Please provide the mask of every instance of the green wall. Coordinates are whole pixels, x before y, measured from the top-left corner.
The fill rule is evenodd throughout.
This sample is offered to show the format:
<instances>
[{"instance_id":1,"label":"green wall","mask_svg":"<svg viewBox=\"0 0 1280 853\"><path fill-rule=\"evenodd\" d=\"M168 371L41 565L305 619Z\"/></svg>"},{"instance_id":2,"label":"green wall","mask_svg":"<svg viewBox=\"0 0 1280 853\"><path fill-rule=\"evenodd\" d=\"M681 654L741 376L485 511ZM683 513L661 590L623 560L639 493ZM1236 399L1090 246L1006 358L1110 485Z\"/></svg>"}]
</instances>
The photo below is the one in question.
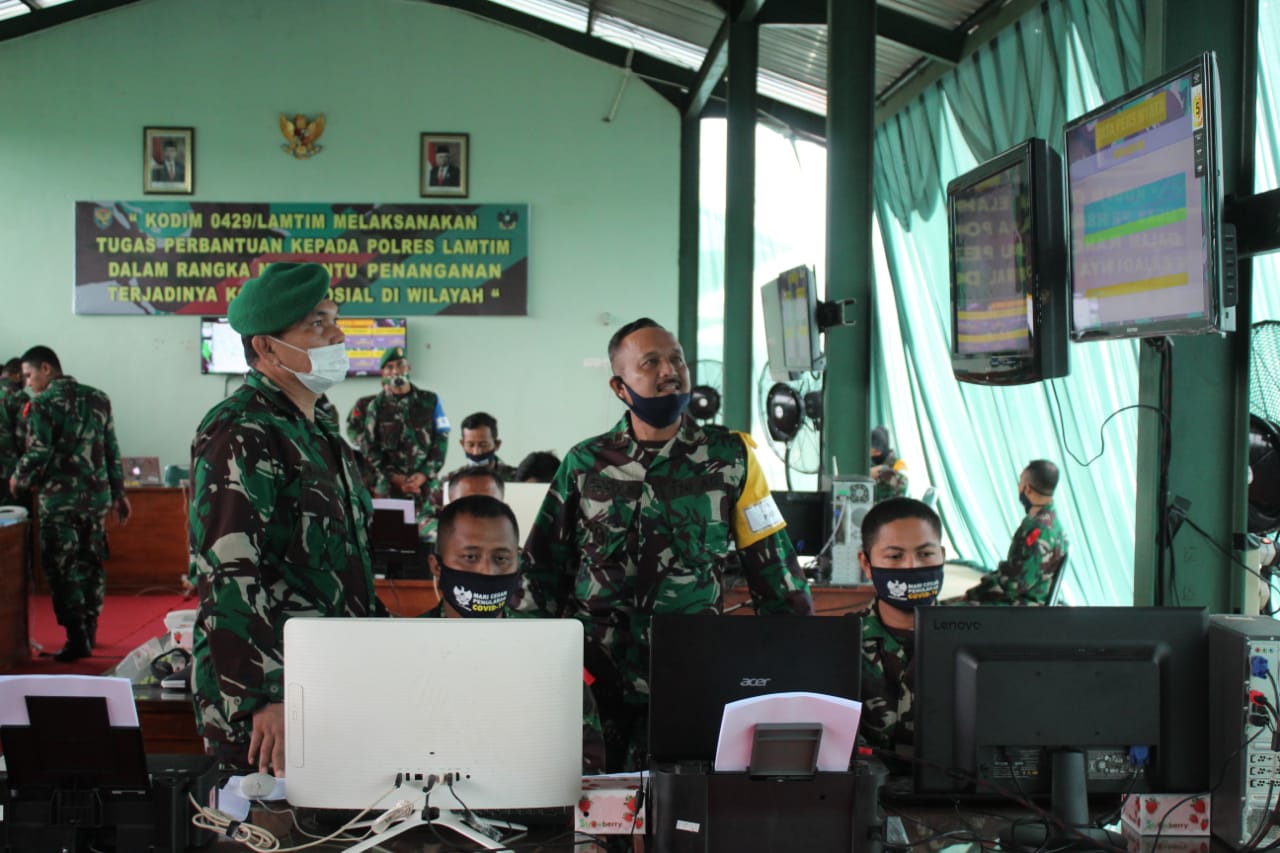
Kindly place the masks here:
<instances>
[{"instance_id":1,"label":"green wall","mask_svg":"<svg viewBox=\"0 0 1280 853\"><path fill-rule=\"evenodd\" d=\"M499 418L506 459L514 464L529 450L565 448L611 425L622 410L607 389L604 355L608 338L621 323L646 314L674 328L676 317L679 122L676 110L639 81L629 83L613 122L603 121L617 93L621 72L551 44L451 9L398 0L150 0L0 44L0 357L8 358L39 342L55 348L67 372L106 391L113 400L122 452L185 465L195 425L224 392L224 377L199 374L198 319L191 317L113 317L72 315L74 201L166 199L141 193L143 126L194 126L197 188L193 201L419 202L419 133L431 131L471 133L471 202L530 203L529 317L410 317L409 338L416 382L439 392L455 427L466 414L483 408ZM282 152L277 115L327 113L322 154L299 162ZM352 379L329 394L344 415L357 397L377 391L377 379ZM446 467L464 458L455 442Z\"/></svg>"}]
</instances>

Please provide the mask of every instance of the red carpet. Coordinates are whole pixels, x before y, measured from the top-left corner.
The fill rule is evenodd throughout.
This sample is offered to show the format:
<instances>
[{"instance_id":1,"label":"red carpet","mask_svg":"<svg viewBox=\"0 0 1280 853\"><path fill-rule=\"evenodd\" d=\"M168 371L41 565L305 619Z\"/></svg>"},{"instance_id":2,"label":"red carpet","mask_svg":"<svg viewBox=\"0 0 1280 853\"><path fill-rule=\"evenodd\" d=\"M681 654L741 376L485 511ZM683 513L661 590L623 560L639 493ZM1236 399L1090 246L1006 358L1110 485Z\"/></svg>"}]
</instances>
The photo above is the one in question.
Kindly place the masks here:
<instances>
[{"instance_id":1,"label":"red carpet","mask_svg":"<svg viewBox=\"0 0 1280 853\"><path fill-rule=\"evenodd\" d=\"M63 647L66 637L64 629L57 624L49 595L37 595L30 597L28 605L29 633L33 648L31 661L7 671L11 674L67 674L101 674L113 667L131 651L153 637L168 633L163 621L165 615L172 610L194 609L196 599L167 594L107 595L99 620L96 647L91 657L64 664L39 654L38 644L45 652L54 653Z\"/></svg>"}]
</instances>

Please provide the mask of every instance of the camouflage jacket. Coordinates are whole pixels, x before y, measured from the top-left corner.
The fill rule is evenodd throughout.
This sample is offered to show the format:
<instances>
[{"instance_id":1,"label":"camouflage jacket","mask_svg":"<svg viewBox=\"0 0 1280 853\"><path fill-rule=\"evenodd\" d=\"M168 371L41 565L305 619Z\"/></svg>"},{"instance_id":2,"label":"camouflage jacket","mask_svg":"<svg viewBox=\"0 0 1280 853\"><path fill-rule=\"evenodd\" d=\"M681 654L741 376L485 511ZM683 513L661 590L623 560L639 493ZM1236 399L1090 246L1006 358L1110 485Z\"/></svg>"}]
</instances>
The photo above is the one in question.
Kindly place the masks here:
<instances>
[{"instance_id":1,"label":"camouflage jacket","mask_svg":"<svg viewBox=\"0 0 1280 853\"><path fill-rule=\"evenodd\" d=\"M890 629L879 616L875 599L858 615L862 620L862 659L861 692L863 704L860 732L870 745L883 750L894 751L912 746L914 739L913 700L914 696L913 633Z\"/></svg>"},{"instance_id":2,"label":"camouflage jacket","mask_svg":"<svg viewBox=\"0 0 1280 853\"><path fill-rule=\"evenodd\" d=\"M192 443L192 499L189 512L190 576L200 595L194 638L194 690L199 730L206 739L225 748L224 759L248 746L252 714L267 702L283 701L283 625L292 616L365 616L384 613L374 594L368 533L372 510L370 497L359 478L351 452L339 435L336 420L322 412L309 422L277 386L259 372L250 371L245 384L206 414Z\"/></svg>"},{"instance_id":3,"label":"camouflage jacket","mask_svg":"<svg viewBox=\"0 0 1280 853\"><path fill-rule=\"evenodd\" d=\"M4 480L4 491L7 487L7 481L14 473L17 462L25 449L26 439L25 420L23 412L31 398L21 389L13 389L6 383L0 380L0 480Z\"/></svg>"},{"instance_id":4,"label":"camouflage jacket","mask_svg":"<svg viewBox=\"0 0 1280 853\"><path fill-rule=\"evenodd\" d=\"M377 473L376 495L392 497L413 497L422 522L430 515L430 496L440 492L440 472L447 454L450 425L436 393L414 386L408 394L397 396L387 390L373 397L365 410L363 430L366 457ZM419 495L409 496L394 488L390 481L392 475L399 474L409 475L421 472L428 477Z\"/></svg>"},{"instance_id":5,"label":"camouflage jacket","mask_svg":"<svg viewBox=\"0 0 1280 853\"><path fill-rule=\"evenodd\" d=\"M611 431L578 444L567 455L552 482L524 547L523 584L510 606L520 615L571 616L583 621L587 638L586 665L601 688L620 691L624 700L640 704L647 700L649 628L653 613L721 613L723 605L724 574L736 552L759 614L812 613L812 599L784 525L745 437L718 426L699 426L686 415L677 434L662 447L646 447L635 440L626 415Z\"/></svg>"},{"instance_id":6,"label":"camouflage jacket","mask_svg":"<svg viewBox=\"0 0 1280 853\"><path fill-rule=\"evenodd\" d=\"M590 687L590 675L584 670L582 731L583 729L583 775L605 773L605 745L602 724L594 697ZM446 618L443 598L436 606L420 614L420 618Z\"/></svg>"},{"instance_id":7,"label":"camouflage jacket","mask_svg":"<svg viewBox=\"0 0 1280 853\"><path fill-rule=\"evenodd\" d=\"M346 434L351 443L364 454L368 454L368 437L366 433L367 418L370 404L378 395L374 394L357 399L347 416L346 425Z\"/></svg>"},{"instance_id":8,"label":"camouflage jacket","mask_svg":"<svg viewBox=\"0 0 1280 853\"><path fill-rule=\"evenodd\" d=\"M966 592L965 600L970 603L1034 606L1046 605L1055 580L1067 560L1068 542L1052 503L1040 507L1038 512L1026 515L1014 535L1006 559L999 564L996 571L982 577L979 584Z\"/></svg>"},{"instance_id":9,"label":"camouflage jacket","mask_svg":"<svg viewBox=\"0 0 1280 853\"><path fill-rule=\"evenodd\" d=\"M104 392L78 382L73 377L64 375L54 379L45 391L32 400L26 423L26 449L18 460L14 472L19 492L34 488L38 494L38 508L41 515L68 514L94 514L104 516L111 503L125 495L120 452L115 433L110 400Z\"/></svg>"},{"instance_id":10,"label":"camouflage jacket","mask_svg":"<svg viewBox=\"0 0 1280 853\"><path fill-rule=\"evenodd\" d=\"M908 479L906 463L891 453L886 455L880 474L875 480L873 499L875 503L894 497L906 497L908 490Z\"/></svg>"}]
</instances>

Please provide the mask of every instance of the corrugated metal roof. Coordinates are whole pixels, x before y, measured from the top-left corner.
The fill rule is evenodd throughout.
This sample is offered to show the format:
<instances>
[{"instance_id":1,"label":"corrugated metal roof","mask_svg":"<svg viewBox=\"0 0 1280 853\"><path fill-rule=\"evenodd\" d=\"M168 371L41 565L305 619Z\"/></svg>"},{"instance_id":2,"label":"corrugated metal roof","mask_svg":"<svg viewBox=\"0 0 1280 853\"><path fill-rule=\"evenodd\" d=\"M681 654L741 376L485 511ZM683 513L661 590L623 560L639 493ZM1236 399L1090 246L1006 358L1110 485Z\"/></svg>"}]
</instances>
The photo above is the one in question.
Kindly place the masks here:
<instances>
[{"instance_id":1,"label":"corrugated metal roof","mask_svg":"<svg viewBox=\"0 0 1280 853\"><path fill-rule=\"evenodd\" d=\"M424 0L495 18L514 10L527 27L546 37L546 21L568 34L562 42L622 66L640 53L657 61L659 69L678 69L664 83L677 94L691 85L725 21L730 0ZM1008 14L1008 7L1034 5L1035 0L878 0L879 32L876 45L875 84L878 100L901 89L910 76L944 67L960 58L979 22ZM825 116L827 60L826 0L745 0L747 7L760 10L754 18L760 22L759 94L818 118ZM0 0L0 39L9 38L130 3L135 0ZM604 51L583 46L584 35L594 44L618 46Z\"/></svg>"}]
</instances>

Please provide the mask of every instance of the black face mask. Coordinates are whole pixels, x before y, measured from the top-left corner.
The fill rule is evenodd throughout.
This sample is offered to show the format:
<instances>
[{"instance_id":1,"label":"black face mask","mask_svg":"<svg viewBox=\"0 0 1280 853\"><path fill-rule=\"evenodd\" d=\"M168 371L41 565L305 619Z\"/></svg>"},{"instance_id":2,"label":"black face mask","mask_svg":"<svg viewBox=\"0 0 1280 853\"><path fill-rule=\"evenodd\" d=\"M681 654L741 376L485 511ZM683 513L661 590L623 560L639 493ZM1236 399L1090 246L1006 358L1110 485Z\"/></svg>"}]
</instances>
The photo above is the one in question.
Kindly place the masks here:
<instances>
[{"instance_id":1,"label":"black face mask","mask_svg":"<svg viewBox=\"0 0 1280 853\"><path fill-rule=\"evenodd\" d=\"M691 393L680 393L647 397L640 395L619 377L617 377L621 383L630 393L633 402L628 405L632 412L645 423L657 429L668 427L677 422L689 404L691 397Z\"/></svg>"},{"instance_id":2,"label":"black face mask","mask_svg":"<svg viewBox=\"0 0 1280 853\"><path fill-rule=\"evenodd\" d=\"M484 454L476 455L464 452L469 464L474 465L491 465L496 459L496 450L492 450Z\"/></svg>"},{"instance_id":3,"label":"black face mask","mask_svg":"<svg viewBox=\"0 0 1280 853\"><path fill-rule=\"evenodd\" d=\"M494 618L501 615L509 597L519 584L519 572L503 575L490 575L463 571L450 568L437 558L439 573L438 584L442 598L462 617Z\"/></svg>"},{"instance_id":4,"label":"black face mask","mask_svg":"<svg viewBox=\"0 0 1280 853\"><path fill-rule=\"evenodd\" d=\"M877 453L873 452L870 457L871 461L873 465L880 465L884 463L888 455L884 453Z\"/></svg>"},{"instance_id":5,"label":"black face mask","mask_svg":"<svg viewBox=\"0 0 1280 853\"><path fill-rule=\"evenodd\" d=\"M877 598L881 601L901 610L911 610L921 606L929 606L935 604L943 582L943 565L906 569L893 569L871 566L871 575Z\"/></svg>"},{"instance_id":6,"label":"black face mask","mask_svg":"<svg viewBox=\"0 0 1280 853\"><path fill-rule=\"evenodd\" d=\"M1033 504L1028 495L1024 492L1019 492L1019 500L1024 510L1029 513L1032 510Z\"/></svg>"}]
</instances>

